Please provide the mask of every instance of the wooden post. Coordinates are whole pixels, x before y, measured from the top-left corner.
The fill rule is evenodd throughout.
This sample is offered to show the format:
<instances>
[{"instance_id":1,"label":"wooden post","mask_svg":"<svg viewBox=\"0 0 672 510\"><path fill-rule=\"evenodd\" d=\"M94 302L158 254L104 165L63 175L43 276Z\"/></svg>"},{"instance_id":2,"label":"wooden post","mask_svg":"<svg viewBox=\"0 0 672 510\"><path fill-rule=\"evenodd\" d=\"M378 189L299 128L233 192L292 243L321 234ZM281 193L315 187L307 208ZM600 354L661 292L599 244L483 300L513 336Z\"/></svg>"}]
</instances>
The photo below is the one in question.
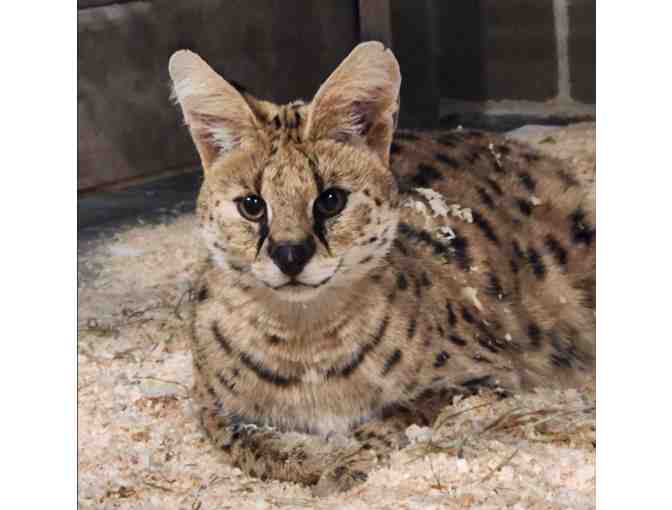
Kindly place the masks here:
<instances>
[{"instance_id":1,"label":"wooden post","mask_svg":"<svg viewBox=\"0 0 672 510\"><path fill-rule=\"evenodd\" d=\"M439 127L440 105L440 93L437 72L437 63L436 18L434 0L391 0L389 3L392 40L391 46L400 64L402 77L399 126L405 128L433 129Z\"/></svg>"},{"instance_id":2,"label":"wooden post","mask_svg":"<svg viewBox=\"0 0 672 510\"><path fill-rule=\"evenodd\" d=\"M360 40L365 41L376 40L382 42L387 48L392 45L391 17L390 12L390 0L358 0L359 8L360 30Z\"/></svg>"}]
</instances>

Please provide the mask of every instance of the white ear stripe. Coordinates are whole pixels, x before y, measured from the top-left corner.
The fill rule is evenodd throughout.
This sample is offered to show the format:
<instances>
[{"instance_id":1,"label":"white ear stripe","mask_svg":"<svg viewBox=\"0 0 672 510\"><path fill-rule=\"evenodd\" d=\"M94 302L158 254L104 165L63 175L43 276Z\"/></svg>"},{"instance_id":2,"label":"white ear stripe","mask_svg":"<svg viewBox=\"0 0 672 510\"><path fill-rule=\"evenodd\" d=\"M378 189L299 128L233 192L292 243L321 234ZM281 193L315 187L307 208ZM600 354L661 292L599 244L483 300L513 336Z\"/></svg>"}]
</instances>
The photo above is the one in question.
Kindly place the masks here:
<instances>
[{"instance_id":1,"label":"white ear stripe","mask_svg":"<svg viewBox=\"0 0 672 510\"><path fill-rule=\"evenodd\" d=\"M227 82L219 75L198 55L188 50L181 50L172 55L169 62L169 72L174 85L172 95L181 106L185 121L190 130L203 162L206 167L218 156L234 149L240 145L243 137L254 135L254 115L248 104L234 87Z\"/></svg>"}]
</instances>

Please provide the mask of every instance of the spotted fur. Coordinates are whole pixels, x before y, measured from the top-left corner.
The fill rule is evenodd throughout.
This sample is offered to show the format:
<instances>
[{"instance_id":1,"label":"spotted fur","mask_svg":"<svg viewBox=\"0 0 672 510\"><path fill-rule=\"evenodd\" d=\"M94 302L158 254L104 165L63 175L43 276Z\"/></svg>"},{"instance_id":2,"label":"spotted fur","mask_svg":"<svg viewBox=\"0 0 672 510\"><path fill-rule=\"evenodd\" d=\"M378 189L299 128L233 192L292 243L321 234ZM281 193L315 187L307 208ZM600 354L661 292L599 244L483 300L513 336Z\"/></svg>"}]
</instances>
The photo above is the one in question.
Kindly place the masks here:
<instances>
[{"instance_id":1,"label":"spotted fur","mask_svg":"<svg viewBox=\"0 0 672 510\"><path fill-rule=\"evenodd\" d=\"M595 220L593 191L582 187L569 169L523 145L490 134L463 130L436 133L394 132L401 78L395 57L377 42L359 45L317 92L312 101L279 106L259 100L227 83L194 54L183 50L171 58L170 67L177 98L203 162L205 178L198 202L198 218L210 254L200 280L193 313L194 400L207 435L233 462L251 475L316 485L318 494L349 487L366 479L367 473L394 449L405 445L404 427L429 415L423 402L488 385L514 391L542 384L571 384L594 371ZM292 283L270 256L273 243L301 243L308 239L314 253ZM347 204L340 214L327 218L317 216L314 202L325 190L336 187L347 191ZM249 221L240 215L239 201L250 193L264 198L267 209L263 221Z\"/></svg>"}]
</instances>

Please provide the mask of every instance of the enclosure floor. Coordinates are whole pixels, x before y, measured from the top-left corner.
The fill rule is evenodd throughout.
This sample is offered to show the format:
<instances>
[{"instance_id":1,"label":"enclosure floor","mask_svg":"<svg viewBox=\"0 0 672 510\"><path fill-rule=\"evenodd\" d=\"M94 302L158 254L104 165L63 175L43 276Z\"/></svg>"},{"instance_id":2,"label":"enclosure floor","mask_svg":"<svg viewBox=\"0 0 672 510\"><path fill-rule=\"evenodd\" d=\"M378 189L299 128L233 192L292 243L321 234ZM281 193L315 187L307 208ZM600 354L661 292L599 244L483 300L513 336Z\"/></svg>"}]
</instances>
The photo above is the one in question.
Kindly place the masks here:
<instances>
[{"instance_id":1,"label":"enclosure floor","mask_svg":"<svg viewBox=\"0 0 672 510\"><path fill-rule=\"evenodd\" d=\"M79 251L78 412L79 508L176 509L248 509L295 508L376 509L381 508L575 509L594 508L595 470L595 386L563 391L543 390L499 401L489 393L464 399L443 411L444 424L431 429L409 428L410 446L394 454L390 463L373 472L366 483L345 494L322 499L313 498L308 488L286 483L258 481L223 463L198 428L190 407L191 364L183 306L197 262L203 253L192 214L166 212L159 224L130 224ZM510 134L573 164L587 182L595 179L595 123L558 128L524 127Z\"/></svg>"}]
</instances>

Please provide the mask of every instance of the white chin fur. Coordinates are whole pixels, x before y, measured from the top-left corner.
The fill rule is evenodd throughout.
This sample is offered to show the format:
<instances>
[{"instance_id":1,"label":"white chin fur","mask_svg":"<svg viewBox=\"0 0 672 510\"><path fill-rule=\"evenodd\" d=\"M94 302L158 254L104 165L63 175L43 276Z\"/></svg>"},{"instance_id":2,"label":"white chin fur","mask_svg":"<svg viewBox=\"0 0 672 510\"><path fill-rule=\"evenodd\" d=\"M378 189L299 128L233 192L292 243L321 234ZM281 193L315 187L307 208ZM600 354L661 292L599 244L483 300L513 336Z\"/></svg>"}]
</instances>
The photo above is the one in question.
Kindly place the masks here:
<instances>
[{"instance_id":1,"label":"white chin fur","mask_svg":"<svg viewBox=\"0 0 672 510\"><path fill-rule=\"evenodd\" d=\"M311 301L322 291L322 287L317 288L305 287L285 287L281 289L273 291L276 296L288 302L299 303Z\"/></svg>"},{"instance_id":2,"label":"white chin fur","mask_svg":"<svg viewBox=\"0 0 672 510\"><path fill-rule=\"evenodd\" d=\"M283 291L287 290L286 294L308 294L304 291L310 290L309 286L319 286L326 285L327 281L336 275L338 271L340 263L336 260L327 264L323 262L319 263L311 260L297 278L297 281L307 286L294 288L290 287L277 289L291 280L274 264L267 261L253 265L252 270L253 275L267 286L279 291Z\"/></svg>"}]
</instances>

